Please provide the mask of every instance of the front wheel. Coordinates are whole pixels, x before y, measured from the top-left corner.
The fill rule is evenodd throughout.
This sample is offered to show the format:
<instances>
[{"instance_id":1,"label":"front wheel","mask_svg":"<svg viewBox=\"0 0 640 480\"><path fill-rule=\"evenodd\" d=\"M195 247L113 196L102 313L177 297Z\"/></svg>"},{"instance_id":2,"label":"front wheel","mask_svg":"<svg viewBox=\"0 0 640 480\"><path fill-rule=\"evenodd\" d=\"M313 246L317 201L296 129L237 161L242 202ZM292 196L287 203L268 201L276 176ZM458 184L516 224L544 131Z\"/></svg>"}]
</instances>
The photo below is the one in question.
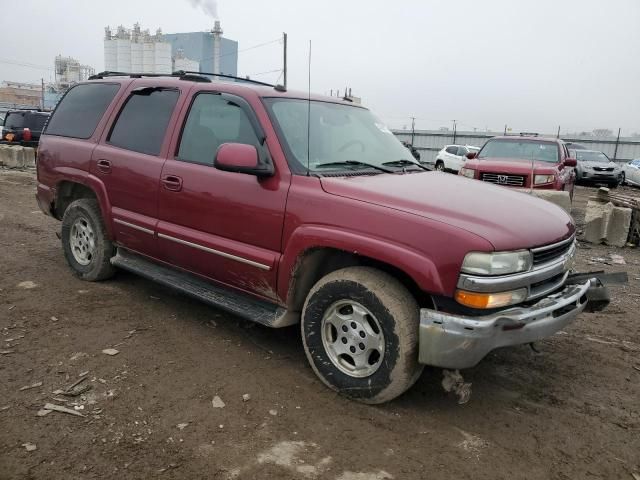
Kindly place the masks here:
<instances>
[{"instance_id":1,"label":"front wheel","mask_svg":"<svg viewBox=\"0 0 640 480\"><path fill-rule=\"evenodd\" d=\"M74 274L85 281L97 281L106 279L112 276L115 270L109 261L116 250L106 233L99 206L95 199L77 199L70 204L64 214L62 222L61 236L65 257Z\"/></svg>"},{"instance_id":2,"label":"front wheel","mask_svg":"<svg viewBox=\"0 0 640 480\"><path fill-rule=\"evenodd\" d=\"M435 170L444 172L445 171L445 167L443 162L441 161L437 161L435 166Z\"/></svg>"},{"instance_id":3,"label":"front wheel","mask_svg":"<svg viewBox=\"0 0 640 480\"><path fill-rule=\"evenodd\" d=\"M303 310L301 326L304 348L308 360L318 377L330 388L348 397L365 403L376 404L391 400L404 392L414 384L424 367L418 363L419 308L415 299L399 281L384 272L368 267L349 267L329 274L321 279L310 291Z\"/></svg>"}]
</instances>

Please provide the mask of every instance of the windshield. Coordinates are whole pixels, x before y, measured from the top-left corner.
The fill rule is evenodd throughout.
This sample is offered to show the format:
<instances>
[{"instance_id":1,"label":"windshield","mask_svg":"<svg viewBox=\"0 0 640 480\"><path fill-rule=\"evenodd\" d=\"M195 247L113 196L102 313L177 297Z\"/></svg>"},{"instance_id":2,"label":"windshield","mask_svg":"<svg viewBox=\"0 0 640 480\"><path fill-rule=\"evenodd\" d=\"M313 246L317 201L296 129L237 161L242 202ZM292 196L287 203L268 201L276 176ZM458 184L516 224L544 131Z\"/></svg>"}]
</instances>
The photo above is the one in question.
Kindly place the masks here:
<instances>
[{"instance_id":1,"label":"windshield","mask_svg":"<svg viewBox=\"0 0 640 480\"><path fill-rule=\"evenodd\" d=\"M5 124L6 129L19 129L23 128L24 124L24 120L25 112L12 112L6 115Z\"/></svg>"},{"instance_id":2,"label":"windshield","mask_svg":"<svg viewBox=\"0 0 640 480\"><path fill-rule=\"evenodd\" d=\"M577 150L575 153L576 159L579 161L595 162L604 163L609 163L609 159L604 153L595 151Z\"/></svg>"},{"instance_id":3,"label":"windshield","mask_svg":"<svg viewBox=\"0 0 640 480\"><path fill-rule=\"evenodd\" d=\"M517 140L498 139L494 140L489 140L482 149L478 156L479 159L494 158L511 158L542 161L552 163L558 163L558 148L556 143L531 140Z\"/></svg>"},{"instance_id":4,"label":"windshield","mask_svg":"<svg viewBox=\"0 0 640 480\"><path fill-rule=\"evenodd\" d=\"M309 158L309 170L314 171L327 171L321 164L329 164L330 169L344 169L367 168L363 165L355 165L354 161L381 167L384 163L405 160L414 163L413 156L391 131L368 110L360 107L325 102L296 99L283 99L269 98L264 100L269 107L287 145L292 161L296 163L298 171L307 169L307 154ZM310 127L308 130L308 119L310 119Z\"/></svg>"}]
</instances>

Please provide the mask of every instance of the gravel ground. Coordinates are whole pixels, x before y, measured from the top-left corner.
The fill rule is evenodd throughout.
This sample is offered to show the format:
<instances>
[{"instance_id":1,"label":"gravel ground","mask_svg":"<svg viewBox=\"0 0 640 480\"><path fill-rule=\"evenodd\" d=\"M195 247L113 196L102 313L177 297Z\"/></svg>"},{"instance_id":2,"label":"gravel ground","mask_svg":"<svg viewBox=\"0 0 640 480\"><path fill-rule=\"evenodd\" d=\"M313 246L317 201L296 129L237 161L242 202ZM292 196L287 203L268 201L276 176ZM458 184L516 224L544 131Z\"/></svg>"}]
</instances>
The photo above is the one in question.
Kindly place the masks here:
<instances>
[{"instance_id":1,"label":"gravel ground","mask_svg":"<svg viewBox=\"0 0 640 480\"><path fill-rule=\"evenodd\" d=\"M442 370L428 368L413 389L392 403L374 407L353 403L334 394L317 381L305 359L297 327L272 331L208 307L126 272L104 283L85 283L75 278L66 266L56 234L60 224L37 211L34 173L0 171L0 478L84 479L88 478L291 479L370 480L395 479L525 479L640 478L640 250L581 245L577 265L582 270L629 271L630 284L612 288L613 302L605 312L581 315L574 324L538 345L539 354L525 346L495 351L475 368L462 372L474 390L469 403L461 405L441 388ZM579 187L575 201L575 214L580 226L586 199L596 190ZM61 405L82 416L54 411L44 416L37 415L46 403ZM604 264L592 258L608 258L611 253L623 254L627 265ZM72 397L59 393L82 378ZM101 353L109 347L118 351L116 355Z\"/></svg>"}]
</instances>

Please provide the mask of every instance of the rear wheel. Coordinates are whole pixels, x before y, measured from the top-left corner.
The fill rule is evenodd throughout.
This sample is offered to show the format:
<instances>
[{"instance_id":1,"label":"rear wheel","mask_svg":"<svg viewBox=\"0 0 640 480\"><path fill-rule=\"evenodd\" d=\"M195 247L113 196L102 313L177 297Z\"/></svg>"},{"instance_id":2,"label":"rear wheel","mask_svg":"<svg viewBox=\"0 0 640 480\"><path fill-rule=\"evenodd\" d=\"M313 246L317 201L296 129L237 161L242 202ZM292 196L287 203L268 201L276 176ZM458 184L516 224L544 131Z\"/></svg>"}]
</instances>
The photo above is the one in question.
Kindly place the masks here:
<instances>
[{"instance_id":1,"label":"rear wheel","mask_svg":"<svg viewBox=\"0 0 640 480\"><path fill-rule=\"evenodd\" d=\"M620 184L623 185L623 186L627 184L626 181L626 175L624 171L621 173Z\"/></svg>"},{"instance_id":2,"label":"rear wheel","mask_svg":"<svg viewBox=\"0 0 640 480\"><path fill-rule=\"evenodd\" d=\"M76 200L70 204L63 216L61 235L65 258L75 275L84 280L91 281L97 281L109 278L114 274L115 270L109 261L115 252L115 248L107 236L97 200L87 198Z\"/></svg>"},{"instance_id":3,"label":"rear wheel","mask_svg":"<svg viewBox=\"0 0 640 480\"><path fill-rule=\"evenodd\" d=\"M440 161L437 161L435 166L435 170L444 172L445 170L444 162Z\"/></svg>"},{"instance_id":4,"label":"rear wheel","mask_svg":"<svg viewBox=\"0 0 640 480\"><path fill-rule=\"evenodd\" d=\"M310 291L304 306L301 325L303 342L307 358L318 377L330 388L348 397L367 403L374 404L386 402L400 395L414 384L424 367L418 363L419 307L410 292L395 278L376 269L365 267L349 267L332 273L321 279Z\"/></svg>"}]
</instances>

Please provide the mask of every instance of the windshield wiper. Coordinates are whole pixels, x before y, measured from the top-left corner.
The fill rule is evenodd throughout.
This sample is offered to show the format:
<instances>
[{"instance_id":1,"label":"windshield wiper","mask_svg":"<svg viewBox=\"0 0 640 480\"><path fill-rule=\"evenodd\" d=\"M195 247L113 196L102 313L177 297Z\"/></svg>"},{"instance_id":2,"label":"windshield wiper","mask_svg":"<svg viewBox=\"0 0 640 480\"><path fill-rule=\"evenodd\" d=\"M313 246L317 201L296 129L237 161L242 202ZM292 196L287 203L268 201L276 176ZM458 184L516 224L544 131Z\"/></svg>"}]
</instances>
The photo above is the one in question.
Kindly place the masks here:
<instances>
[{"instance_id":1,"label":"windshield wiper","mask_svg":"<svg viewBox=\"0 0 640 480\"><path fill-rule=\"evenodd\" d=\"M386 162L385 162L381 165L400 166L408 166L410 165L415 166L426 171L429 171L429 169L419 163L405 159L402 159L398 160Z\"/></svg>"},{"instance_id":2,"label":"windshield wiper","mask_svg":"<svg viewBox=\"0 0 640 480\"><path fill-rule=\"evenodd\" d=\"M316 164L316 168L320 168L336 166L345 166L343 165L352 166L357 166L370 168L378 170L387 173L395 173L393 170L376 165L365 162L358 161L354 160L347 160L345 161L340 161L324 163L317 165Z\"/></svg>"}]
</instances>

